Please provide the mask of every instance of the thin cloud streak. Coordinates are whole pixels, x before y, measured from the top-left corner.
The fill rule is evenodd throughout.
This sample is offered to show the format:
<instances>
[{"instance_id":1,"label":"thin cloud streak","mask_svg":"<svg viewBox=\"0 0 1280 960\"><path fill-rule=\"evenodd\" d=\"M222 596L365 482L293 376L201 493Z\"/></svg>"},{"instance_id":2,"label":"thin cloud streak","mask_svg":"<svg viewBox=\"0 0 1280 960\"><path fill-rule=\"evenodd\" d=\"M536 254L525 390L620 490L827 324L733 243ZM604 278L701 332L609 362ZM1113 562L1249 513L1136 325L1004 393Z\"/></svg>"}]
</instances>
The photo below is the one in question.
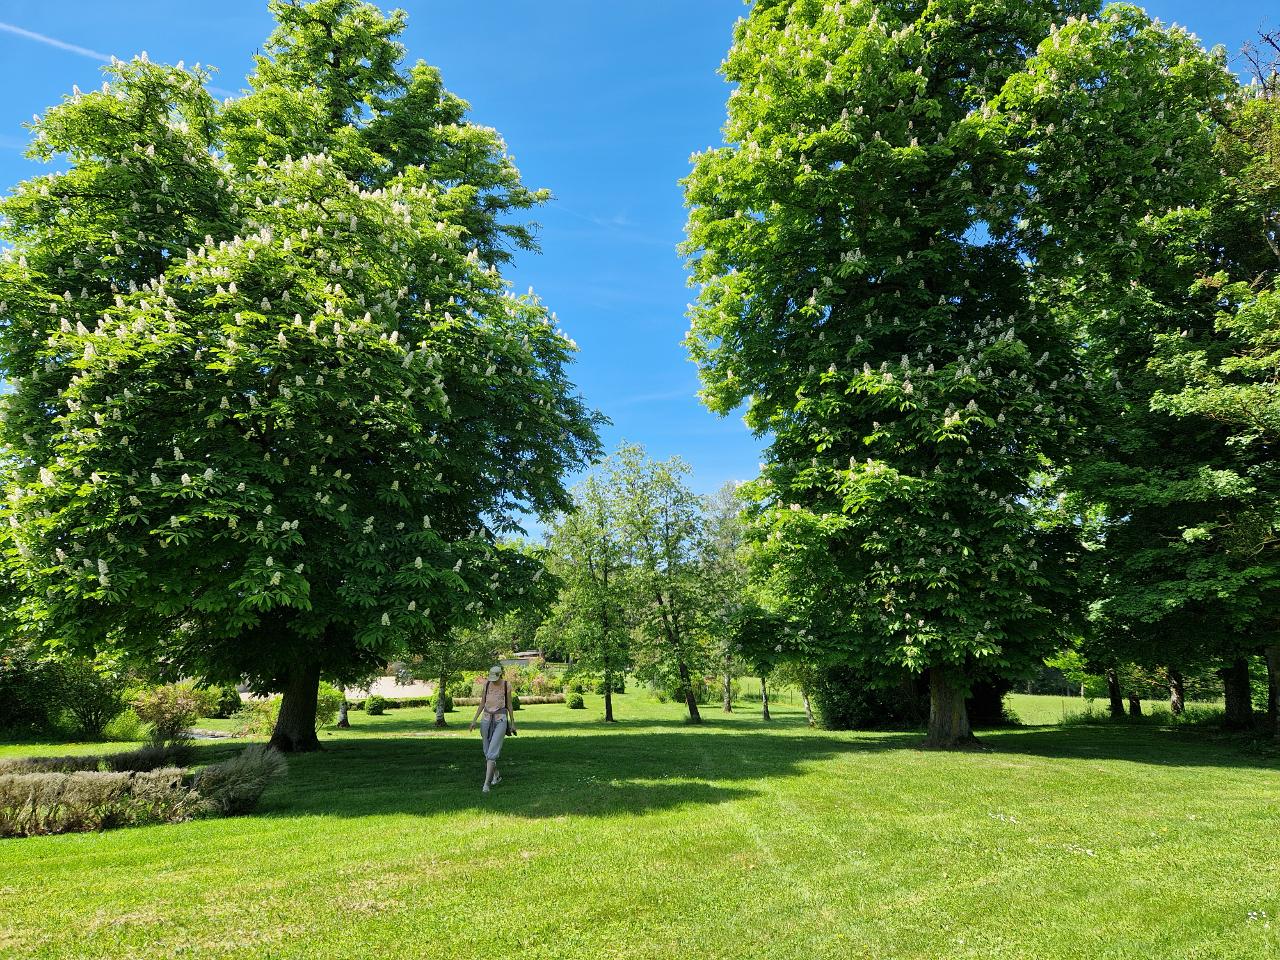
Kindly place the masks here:
<instances>
[{"instance_id":1,"label":"thin cloud streak","mask_svg":"<svg viewBox=\"0 0 1280 960\"><path fill-rule=\"evenodd\" d=\"M111 63L116 57L73 44L10 24L6 22L0 21L0 32L5 32L46 45L105 63ZM214 95L224 97L235 97L236 92L215 86L206 86L207 90Z\"/></svg>"},{"instance_id":2,"label":"thin cloud streak","mask_svg":"<svg viewBox=\"0 0 1280 960\"><path fill-rule=\"evenodd\" d=\"M4 22L0 20L0 31L6 32L56 48L105 63L110 63L112 56L60 40Z\"/></svg>"}]
</instances>

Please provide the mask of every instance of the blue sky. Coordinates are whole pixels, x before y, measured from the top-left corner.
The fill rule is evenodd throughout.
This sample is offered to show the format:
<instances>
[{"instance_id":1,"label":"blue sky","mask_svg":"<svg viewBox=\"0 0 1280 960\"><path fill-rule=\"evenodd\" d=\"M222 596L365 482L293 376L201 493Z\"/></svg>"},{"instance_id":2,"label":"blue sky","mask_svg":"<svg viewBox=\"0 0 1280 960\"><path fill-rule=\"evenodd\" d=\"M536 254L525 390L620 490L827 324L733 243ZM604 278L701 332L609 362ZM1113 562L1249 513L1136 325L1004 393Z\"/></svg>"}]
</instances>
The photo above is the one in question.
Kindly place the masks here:
<instances>
[{"instance_id":1,"label":"blue sky","mask_svg":"<svg viewBox=\"0 0 1280 960\"><path fill-rule=\"evenodd\" d=\"M518 290L534 285L582 348L574 376L588 399L614 421L604 437L610 448L623 438L644 443L653 456L682 455L693 467L695 488L708 493L729 479L747 479L756 474L760 446L736 417L718 418L703 409L696 398L697 376L681 345L690 293L675 246L682 238L684 212L679 180L689 169L689 154L718 141L728 89L716 72L730 41L732 23L748 9L740 0L400 0L411 16L405 39L410 55L441 67L447 86L473 104L473 118L503 132L530 186L551 188L556 199L541 211L543 253L521 258L512 276ZM95 53L126 58L146 49L153 60L211 63L220 69L215 85L236 91L251 64L250 57L272 28L262 0L131 0L127 3L92 0L0 0L0 190L37 169L21 155L27 139L23 124L71 89L100 83ZM1152 0L1146 7L1153 15L1189 26L1209 45L1223 44L1234 54L1266 19L1259 0ZM1269 23L1280 26L1280 10Z\"/></svg>"}]
</instances>

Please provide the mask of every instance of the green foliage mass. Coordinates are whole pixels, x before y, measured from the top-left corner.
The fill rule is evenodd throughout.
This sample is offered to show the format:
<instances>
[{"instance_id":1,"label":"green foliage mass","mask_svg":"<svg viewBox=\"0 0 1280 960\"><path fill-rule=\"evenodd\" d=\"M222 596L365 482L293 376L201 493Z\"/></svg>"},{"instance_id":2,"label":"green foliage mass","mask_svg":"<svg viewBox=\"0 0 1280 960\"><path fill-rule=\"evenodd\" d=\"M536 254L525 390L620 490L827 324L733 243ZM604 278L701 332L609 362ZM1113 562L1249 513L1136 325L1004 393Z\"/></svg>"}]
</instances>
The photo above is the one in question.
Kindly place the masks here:
<instances>
[{"instance_id":1,"label":"green foliage mass","mask_svg":"<svg viewBox=\"0 0 1280 960\"><path fill-rule=\"evenodd\" d=\"M1096 669L1123 661L1188 670L1218 658L1236 662L1272 631L1277 611L1275 405L1277 233L1274 87L1243 94L1221 51L1207 52L1189 31L1161 24L1130 4L985 1L981 3L757 3L739 26L723 72L732 83L725 146L699 154L685 188L691 209L686 249L699 294L687 343L702 372L706 403L723 413L746 403L746 422L770 442L760 478L749 486L756 599L785 623L773 651L781 659L855 665L873 685L927 670L953 688L1034 669L1044 654L1085 634L1081 651Z\"/></svg>"},{"instance_id":2,"label":"green foliage mass","mask_svg":"<svg viewBox=\"0 0 1280 960\"><path fill-rule=\"evenodd\" d=\"M631 666L632 582L618 493L603 474L591 474L573 490L574 510L558 517L549 537L549 563L562 586L539 635L541 644L566 651L574 660L575 670L618 676Z\"/></svg>"},{"instance_id":3,"label":"green foliage mass","mask_svg":"<svg viewBox=\"0 0 1280 960\"><path fill-rule=\"evenodd\" d=\"M496 601L494 534L515 529L522 511L549 512L569 505L560 475L594 453L596 420L573 391L564 371L575 348L536 296L513 296L498 268L533 235L507 219L546 198L525 188L499 134L466 120L466 103L446 92L430 66L401 67L403 18L352 0L273 1L277 21L244 95L219 105L208 95L205 72L138 60L112 63L102 90L75 93L34 121L32 153L39 159L65 158L67 170L31 178L0 203L0 236L13 246L0 261L0 368L14 392L4 399L2 439L8 451L7 562L31 626L86 646L105 641L197 677L220 680L242 677L266 691L315 666L332 678L361 675L422 636L477 617Z\"/></svg>"},{"instance_id":4,"label":"green foliage mass","mask_svg":"<svg viewBox=\"0 0 1280 960\"><path fill-rule=\"evenodd\" d=\"M793 645L893 670L948 669L959 687L976 668L1014 670L1034 660L1058 639L1069 537L1038 521L1039 477L1073 443L1076 400L1084 386L1074 368L1070 332L1037 299L1025 256L1027 224L994 198L1023 190L1026 168L986 134L991 102L1059 18L1094 7L1091 3L1019 2L900 4L759 3L739 26L723 72L737 86L728 104L727 146L699 154L686 186L690 215L686 248L700 293L687 343L702 372L706 402L724 413L745 402L747 423L771 440L761 477L747 489L756 504L755 533L775 606L808 627Z\"/></svg>"},{"instance_id":5,"label":"green foliage mass","mask_svg":"<svg viewBox=\"0 0 1280 960\"><path fill-rule=\"evenodd\" d=\"M1275 364L1268 366L1264 341L1276 339L1276 319L1267 306L1280 263L1274 254L1275 161L1264 149L1276 108L1242 94L1220 51L1208 54L1188 31L1154 23L1136 7L1117 5L1098 18L1069 23L1043 44L1025 72L1005 86L989 125L1028 166L1030 190L1014 195L1015 207L1032 225L1039 292L1077 333L1079 358L1090 390L1080 443L1062 477L1068 511L1094 519L1085 533L1090 547L1083 567L1093 605L1088 654L1099 665L1127 659L1185 669L1219 656L1232 660L1254 644L1253 629L1274 619L1280 572L1275 552L1260 549L1277 526L1274 439L1259 439Z\"/></svg>"}]
</instances>

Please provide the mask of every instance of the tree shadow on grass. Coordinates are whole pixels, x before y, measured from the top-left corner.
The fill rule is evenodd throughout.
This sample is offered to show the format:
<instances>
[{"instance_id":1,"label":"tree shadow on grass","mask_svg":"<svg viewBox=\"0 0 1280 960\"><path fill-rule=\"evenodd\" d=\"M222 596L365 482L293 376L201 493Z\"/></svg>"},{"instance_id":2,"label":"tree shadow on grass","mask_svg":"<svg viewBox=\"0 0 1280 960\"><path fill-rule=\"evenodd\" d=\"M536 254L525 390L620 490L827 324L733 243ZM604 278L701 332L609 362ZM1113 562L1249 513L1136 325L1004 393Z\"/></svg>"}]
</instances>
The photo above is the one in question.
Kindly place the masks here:
<instances>
[{"instance_id":1,"label":"tree shadow on grass","mask_svg":"<svg viewBox=\"0 0 1280 960\"><path fill-rule=\"evenodd\" d=\"M559 733L588 732L625 732L652 729L706 730L715 731L727 730L761 732L778 729L809 729L803 714L784 712L764 722L758 714L705 712L701 724L693 724L684 716L669 718L630 717L620 713L613 722L607 723L600 716L589 713L577 716L541 715L527 708L515 714L518 729ZM435 727L433 721L411 716L403 717L383 716L374 723L363 723L354 719L353 732L374 737L395 734L421 735L434 733L465 732L470 721L471 711L448 714L447 727Z\"/></svg>"},{"instance_id":2,"label":"tree shadow on grass","mask_svg":"<svg viewBox=\"0 0 1280 960\"><path fill-rule=\"evenodd\" d=\"M1002 728L977 732L981 746L995 753L1034 756L1048 759L1121 761L1147 765L1177 767L1223 767L1280 769L1280 757L1274 749L1242 743L1239 739L1201 730L1181 730L1148 725L1121 725L1100 724L1056 727Z\"/></svg>"},{"instance_id":3,"label":"tree shadow on grass","mask_svg":"<svg viewBox=\"0 0 1280 960\"><path fill-rule=\"evenodd\" d=\"M467 717L440 731L421 717L384 718L325 740L323 752L291 757L288 783L268 794L261 809L262 815L358 817L392 814L432 816L474 811L529 818L635 815L745 799L759 794L756 781L805 775L805 765L843 755L918 751L923 740L920 731L829 734L805 729L802 719L766 722L744 715L694 727L679 719L632 719L610 726L595 718L522 718L522 736L506 742L500 764L505 782L485 796L479 790L483 767L478 734L466 732ZM979 730L981 750L966 755L979 765L985 756L1020 755L1058 761L1115 761L1167 767L1280 769L1280 757L1203 733L1149 727L1073 726Z\"/></svg>"},{"instance_id":4,"label":"tree shadow on grass","mask_svg":"<svg viewBox=\"0 0 1280 960\"><path fill-rule=\"evenodd\" d=\"M605 817L676 809L687 805L721 803L757 795L741 781L802 775L802 764L852 752L862 753L903 749L914 737L885 736L862 740L756 732L733 735L731 745L711 742L711 736L682 733L618 733L520 737L505 744L500 767L504 782L487 795L480 793L483 763L477 736L377 737L329 741L321 753L290 758L289 785L270 794L260 811L267 815L319 815L354 817L402 813L428 816L480 809L512 816L548 818L570 815Z\"/></svg>"}]
</instances>

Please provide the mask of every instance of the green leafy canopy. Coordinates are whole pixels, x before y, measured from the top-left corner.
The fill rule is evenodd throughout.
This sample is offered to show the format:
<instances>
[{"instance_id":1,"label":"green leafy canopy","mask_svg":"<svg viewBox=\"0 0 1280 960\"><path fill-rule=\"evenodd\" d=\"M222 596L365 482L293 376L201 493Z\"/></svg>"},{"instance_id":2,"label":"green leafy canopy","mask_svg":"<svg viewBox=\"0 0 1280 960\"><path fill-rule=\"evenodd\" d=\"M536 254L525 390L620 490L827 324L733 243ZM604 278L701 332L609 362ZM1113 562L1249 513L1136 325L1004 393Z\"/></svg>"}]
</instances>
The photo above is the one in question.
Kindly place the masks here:
<instances>
[{"instance_id":1,"label":"green leafy canopy","mask_svg":"<svg viewBox=\"0 0 1280 960\"><path fill-rule=\"evenodd\" d=\"M574 346L536 295L514 296L499 270L514 248L533 246L531 227L507 221L547 196L524 187L499 135L466 120L466 104L442 89L438 72L423 64L401 69L403 17L352 0L274 1L277 24L244 94L218 105L206 91L207 72L138 61L112 63L102 90L73 94L33 123L35 156L66 161L66 169L21 183L0 205L0 230L12 247L0 262L0 362L14 392L4 400L2 431L8 456L7 561L31 620L56 633L146 649L186 671L272 683L302 660L334 673L357 672L423 634L479 617L497 601L495 536L516 529L522 512L549 513L569 505L561 476L596 455L598 416L587 410L566 375Z\"/></svg>"}]
</instances>

